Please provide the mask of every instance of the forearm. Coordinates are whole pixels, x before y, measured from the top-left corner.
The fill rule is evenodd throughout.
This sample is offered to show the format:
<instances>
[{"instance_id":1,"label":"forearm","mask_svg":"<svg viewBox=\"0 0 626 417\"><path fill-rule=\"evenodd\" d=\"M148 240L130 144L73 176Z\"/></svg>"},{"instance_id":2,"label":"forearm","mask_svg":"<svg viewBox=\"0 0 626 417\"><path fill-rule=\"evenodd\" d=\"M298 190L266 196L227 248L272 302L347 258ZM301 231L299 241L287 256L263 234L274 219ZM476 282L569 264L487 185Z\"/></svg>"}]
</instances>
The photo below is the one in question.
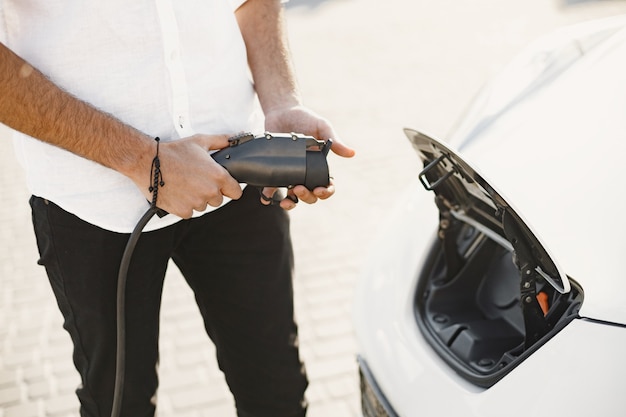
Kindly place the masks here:
<instances>
[{"instance_id":1,"label":"forearm","mask_svg":"<svg viewBox=\"0 0 626 417\"><path fill-rule=\"evenodd\" d=\"M0 43L0 122L12 128L118 171L129 176L135 175L137 170L145 170L143 166L149 166L155 146L146 135L122 123L113 117L74 97L56 86L41 73Z\"/></svg>"},{"instance_id":2,"label":"forearm","mask_svg":"<svg viewBox=\"0 0 626 417\"><path fill-rule=\"evenodd\" d=\"M284 22L283 7L279 0L249 0L236 11L237 19L247 48L249 64L259 99L264 112L268 113L278 107L301 105L301 101L289 50Z\"/></svg>"}]
</instances>

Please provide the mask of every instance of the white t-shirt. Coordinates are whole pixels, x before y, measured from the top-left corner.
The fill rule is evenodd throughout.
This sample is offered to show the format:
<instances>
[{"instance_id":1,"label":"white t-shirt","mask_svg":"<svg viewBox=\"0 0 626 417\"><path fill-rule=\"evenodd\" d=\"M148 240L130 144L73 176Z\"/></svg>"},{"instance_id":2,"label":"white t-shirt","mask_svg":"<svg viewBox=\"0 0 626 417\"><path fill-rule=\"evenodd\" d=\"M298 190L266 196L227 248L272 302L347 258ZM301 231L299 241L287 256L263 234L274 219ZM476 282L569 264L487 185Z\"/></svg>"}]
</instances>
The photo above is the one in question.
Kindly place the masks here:
<instances>
[{"instance_id":1,"label":"white t-shirt","mask_svg":"<svg viewBox=\"0 0 626 417\"><path fill-rule=\"evenodd\" d=\"M234 13L244 0L0 0L0 40L66 91L145 133L166 140L174 140L197 133L234 133L242 131L260 132L263 128L263 119L249 74L245 47ZM16 152L26 171L27 183L31 193L49 200L91 224L116 232L130 232L150 204L130 179L108 168L17 132L14 138ZM163 218L154 217L144 230L152 230L177 222L179 218L169 215ZM163 178L167 181L167 168L163 167Z\"/></svg>"}]
</instances>

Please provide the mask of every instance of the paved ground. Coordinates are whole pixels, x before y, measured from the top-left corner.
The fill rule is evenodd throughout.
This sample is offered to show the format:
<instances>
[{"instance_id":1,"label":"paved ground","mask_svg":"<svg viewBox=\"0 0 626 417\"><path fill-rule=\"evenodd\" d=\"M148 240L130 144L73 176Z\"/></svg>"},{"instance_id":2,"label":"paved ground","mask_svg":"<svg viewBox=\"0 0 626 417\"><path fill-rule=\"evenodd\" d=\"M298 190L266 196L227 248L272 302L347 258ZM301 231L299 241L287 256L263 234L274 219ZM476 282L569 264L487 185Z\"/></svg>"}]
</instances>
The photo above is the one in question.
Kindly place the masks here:
<instances>
[{"instance_id":1,"label":"paved ground","mask_svg":"<svg viewBox=\"0 0 626 417\"><path fill-rule=\"evenodd\" d=\"M292 47L306 103L332 120L343 139L357 148L359 155L349 162L331 158L330 162L338 189L336 197L320 205L299 207L292 215L297 260L296 283L296 308L301 330L302 353L311 379L309 395L311 417L359 417L355 355L357 348L351 328L351 294L369 243L387 208L417 169L417 161L400 131L404 126L421 129L444 138L476 90L526 43L555 26L626 12L625 1L489 0L460 1L456 0L292 0L287 11ZM78 381L71 363L71 348L42 269L35 264L37 256L30 224L24 180L4 131L0 133L0 294L0 417L77 417L77 402L73 393ZM204 334L195 305L177 270L172 266L166 280L162 321L162 356L159 413L160 417L235 417L232 400L214 361L212 347Z\"/></svg>"}]
</instances>

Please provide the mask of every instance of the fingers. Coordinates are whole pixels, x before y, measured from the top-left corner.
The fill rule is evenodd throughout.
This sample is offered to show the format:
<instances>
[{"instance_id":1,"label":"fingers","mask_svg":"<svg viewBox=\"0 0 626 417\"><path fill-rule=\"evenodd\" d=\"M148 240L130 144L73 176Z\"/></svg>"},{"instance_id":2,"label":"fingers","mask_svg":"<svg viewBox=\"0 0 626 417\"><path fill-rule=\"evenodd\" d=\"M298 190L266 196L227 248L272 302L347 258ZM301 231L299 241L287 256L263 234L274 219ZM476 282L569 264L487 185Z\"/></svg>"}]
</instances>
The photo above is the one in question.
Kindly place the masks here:
<instances>
[{"instance_id":1,"label":"fingers","mask_svg":"<svg viewBox=\"0 0 626 417\"><path fill-rule=\"evenodd\" d=\"M299 202L299 198L297 196L294 191L294 188L289 188L286 196L280 203L281 208L282 208L286 210L291 210L295 208Z\"/></svg>"},{"instance_id":2,"label":"fingers","mask_svg":"<svg viewBox=\"0 0 626 417\"><path fill-rule=\"evenodd\" d=\"M224 178L221 182L220 193L224 196L228 197L234 200L238 199L242 196L243 192L240 184L224 169L224 171L226 174Z\"/></svg>"},{"instance_id":3,"label":"fingers","mask_svg":"<svg viewBox=\"0 0 626 417\"><path fill-rule=\"evenodd\" d=\"M341 140L332 138L333 143L332 141L331 149L333 152L339 156L349 158L353 157L355 154L355 149L351 148L342 142Z\"/></svg>"},{"instance_id":4,"label":"fingers","mask_svg":"<svg viewBox=\"0 0 626 417\"><path fill-rule=\"evenodd\" d=\"M165 144L161 150L161 165L168 184L160 190L158 205L168 212L187 219L192 216L194 210L200 212L204 211L208 206L215 207L221 206L226 198L235 200L241 198L242 192L240 184L230 175L226 169L212 159L207 150L228 146L228 135L194 135L194 136Z\"/></svg>"},{"instance_id":5,"label":"fingers","mask_svg":"<svg viewBox=\"0 0 626 417\"><path fill-rule=\"evenodd\" d=\"M261 190L260 200L262 204L267 206L272 205L278 203L280 207L286 210L290 210L296 207L296 206L299 201L299 199L292 188L288 188L286 196L281 200L275 198L275 195L279 188L270 187L266 187Z\"/></svg>"},{"instance_id":6,"label":"fingers","mask_svg":"<svg viewBox=\"0 0 626 417\"><path fill-rule=\"evenodd\" d=\"M222 196L234 199L239 199L242 194L242 189L238 182L223 168L215 162L216 168L221 174L215 174L214 178L217 183L219 191L207 198L207 204L214 207L220 206L223 200ZM221 134L219 135L210 135L198 134L191 137L191 140L198 144L206 150L218 150L229 146L229 139L232 135Z\"/></svg>"},{"instance_id":7,"label":"fingers","mask_svg":"<svg viewBox=\"0 0 626 417\"><path fill-rule=\"evenodd\" d=\"M331 197L336 191L331 179L331 184L326 187L316 187L313 191L309 190L304 186L300 185L290 188L288 188L286 196L280 200L274 198L274 195L278 189L269 187L263 188L260 199L263 205L270 205L278 203L280 207L286 210L291 210L297 207L298 203L303 202L309 204L313 204L320 200L325 200Z\"/></svg>"},{"instance_id":8,"label":"fingers","mask_svg":"<svg viewBox=\"0 0 626 417\"><path fill-rule=\"evenodd\" d=\"M198 195L193 199L188 195L189 199L185 201L182 197L176 198L174 202L168 201L171 199L164 199L162 202L164 207L167 207L167 211L180 217L186 219L191 218L194 212L204 212L208 206L215 207L215 208L219 207L224 203L225 197L229 197L231 199L238 199L241 194L241 189L238 185L239 192L233 192L231 196L228 196L217 187L212 187L202 195Z\"/></svg>"},{"instance_id":9,"label":"fingers","mask_svg":"<svg viewBox=\"0 0 626 417\"><path fill-rule=\"evenodd\" d=\"M331 179L331 184L326 187L318 187L311 191L305 187L301 185L294 187L292 190L295 195L299 200L308 204L313 204L320 200L325 200L331 197L335 193L335 189L334 185Z\"/></svg>"},{"instance_id":10,"label":"fingers","mask_svg":"<svg viewBox=\"0 0 626 417\"><path fill-rule=\"evenodd\" d=\"M261 190L261 203L264 205L270 205L274 203L273 197L276 192L279 189L272 187L266 187Z\"/></svg>"},{"instance_id":11,"label":"fingers","mask_svg":"<svg viewBox=\"0 0 626 417\"><path fill-rule=\"evenodd\" d=\"M239 182L232 177L225 168L209 158L209 165L206 167L207 169L198 174L195 178L186 180L190 187L189 192L194 193L205 202L212 207L219 207L223 202L223 198L226 197L235 200L239 199L242 195L243 191Z\"/></svg>"}]
</instances>

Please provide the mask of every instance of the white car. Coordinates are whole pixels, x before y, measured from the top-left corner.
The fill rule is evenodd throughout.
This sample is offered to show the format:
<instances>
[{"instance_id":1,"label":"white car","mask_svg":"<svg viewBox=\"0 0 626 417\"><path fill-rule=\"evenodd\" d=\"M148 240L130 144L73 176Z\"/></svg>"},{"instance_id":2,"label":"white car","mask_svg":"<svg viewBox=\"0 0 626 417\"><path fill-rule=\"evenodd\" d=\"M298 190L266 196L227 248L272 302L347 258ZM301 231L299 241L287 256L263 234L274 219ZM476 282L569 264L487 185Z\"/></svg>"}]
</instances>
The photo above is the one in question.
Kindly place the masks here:
<instances>
[{"instance_id":1,"label":"white car","mask_svg":"<svg viewBox=\"0 0 626 417\"><path fill-rule=\"evenodd\" d=\"M376 241L356 288L354 316L360 366L363 416L445 416L626 416L626 260L626 15L565 28L535 42L480 93L454 134L445 142L411 129L404 130L424 166L394 209Z\"/></svg>"}]
</instances>

